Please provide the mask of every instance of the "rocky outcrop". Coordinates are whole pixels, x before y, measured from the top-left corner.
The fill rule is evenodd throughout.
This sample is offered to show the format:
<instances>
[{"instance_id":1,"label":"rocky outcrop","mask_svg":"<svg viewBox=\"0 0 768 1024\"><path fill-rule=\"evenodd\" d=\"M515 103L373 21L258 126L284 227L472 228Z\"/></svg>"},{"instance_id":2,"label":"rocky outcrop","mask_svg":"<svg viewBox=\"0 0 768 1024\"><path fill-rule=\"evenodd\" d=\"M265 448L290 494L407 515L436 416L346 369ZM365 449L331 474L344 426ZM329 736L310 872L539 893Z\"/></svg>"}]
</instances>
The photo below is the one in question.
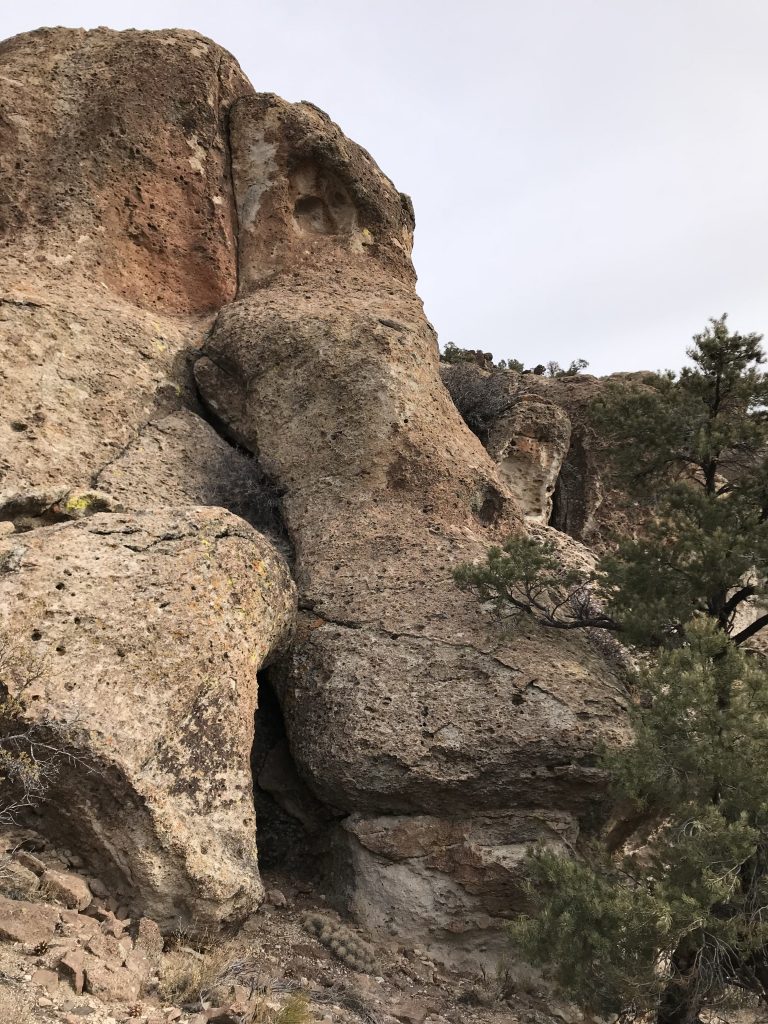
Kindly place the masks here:
<instances>
[{"instance_id":1,"label":"rocky outcrop","mask_svg":"<svg viewBox=\"0 0 768 1024\"><path fill-rule=\"evenodd\" d=\"M188 509L126 514L97 514L79 521L13 535L3 543L17 553L13 570L0 574L3 645L25 659L28 670L9 673L3 680L26 707L22 717L35 725L45 743L65 756L45 804L46 831L76 848L98 874L123 893L134 911L150 914L166 928L194 925L202 929L223 920L245 918L262 896L257 867L252 789L249 765L259 668L281 653L290 638L296 599L287 568L268 543L239 518L217 509Z\"/></svg>"},{"instance_id":2,"label":"rocky outcrop","mask_svg":"<svg viewBox=\"0 0 768 1024\"><path fill-rule=\"evenodd\" d=\"M514 372L482 367L469 360L453 364L443 362L440 367L441 377L464 421L476 435L497 464L501 475L514 495L528 522L547 525L553 516L553 497L559 484L572 439L572 423L565 409L550 400L528 381L536 378Z\"/></svg>"},{"instance_id":3,"label":"rocky outcrop","mask_svg":"<svg viewBox=\"0 0 768 1024\"><path fill-rule=\"evenodd\" d=\"M565 416L534 395L500 411L481 442L464 424L440 379L436 339L416 295L410 253L414 224L411 202L317 107L254 94L230 56L194 32L124 33L51 30L18 37L0 46L0 177L2 181L0 355L9 393L0 434L6 628L47 652L50 662L28 714L74 735L72 755L97 770L66 772L45 813L51 832L70 836L77 820L83 853L166 928L177 914L216 921L241 915L259 899L249 767L257 669L268 662L288 733L280 758L254 758L267 791L313 829L335 819L335 894L377 929L450 945L481 945L515 904L516 862L529 839L571 837L600 787L593 768L596 744L623 736L624 695L612 665L589 638L541 633L532 626L501 635L474 598L455 588L451 569L509 533L543 521L569 438ZM292 588L278 554L245 520L270 530L293 560L301 614L292 646ZM418 913L402 897L413 891Z\"/></svg>"},{"instance_id":4,"label":"rocky outcrop","mask_svg":"<svg viewBox=\"0 0 768 1024\"><path fill-rule=\"evenodd\" d=\"M620 735L622 696L609 666L585 641L525 630L511 638L496 635L475 599L458 591L450 578L453 564L480 556L487 545L523 524L516 492L459 417L440 381L435 339L415 295L409 254L411 210L368 157L317 109L267 96L238 100L231 119L234 181L241 227L239 298L222 311L194 369L200 390L212 413L259 459L284 492L283 514L295 548L302 620L292 655L277 679L292 751L301 771L319 799L339 812L375 817L378 831L399 835L402 814L459 818L500 811L489 847L523 847L533 819L573 814L593 798L595 779L590 764L598 738ZM350 857L352 905L388 905L390 929L442 933L445 919L419 922L397 893L414 865L396 854L400 870L380 874L375 886L355 855ZM439 885L463 888L450 857L420 866ZM468 894L452 928L475 928L466 907L479 897ZM507 810L523 806L532 814L525 825Z\"/></svg>"},{"instance_id":5,"label":"rocky outcrop","mask_svg":"<svg viewBox=\"0 0 768 1024\"><path fill-rule=\"evenodd\" d=\"M552 378L528 372L481 367L474 362L464 361L454 364L442 363L440 368L443 381L464 420L488 450L524 510L529 523L546 524L600 551L611 545L613 539L635 528L637 517L628 498L610 479L600 430L595 426L593 410L608 388L619 382L642 383L645 373L617 374L603 379L581 373Z\"/></svg>"},{"instance_id":6,"label":"rocky outcrop","mask_svg":"<svg viewBox=\"0 0 768 1024\"><path fill-rule=\"evenodd\" d=\"M286 568L272 546L237 517L193 508L217 504L278 533L277 513L257 467L198 416L187 353L199 347L216 309L236 293L237 263L226 115L235 97L252 91L232 57L197 33L92 32L58 29L19 36L0 45L0 377L4 383L4 414L0 421L0 519L8 537L0 580L6 632L43 656L44 671L28 713L48 718L74 759L44 809L49 831L77 835L73 842L138 907L150 907L167 928L190 917L202 924L244 914L260 899L249 762L259 666L278 651L292 629L294 597Z\"/></svg>"},{"instance_id":7,"label":"rocky outcrop","mask_svg":"<svg viewBox=\"0 0 768 1024\"><path fill-rule=\"evenodd\" d=\"M0 378L3 382L4 411L0 426L0 490L47 486L88 487L149 422L161 416L188 394L184 352L199 345L213 311L234 295L236 278L235 225L225 127L226 110L237 96L252 91L233 58L207 39L190 32L149 33L47 29L11 38L0 45L0 279Z\"/></svg>"}]
</instances>

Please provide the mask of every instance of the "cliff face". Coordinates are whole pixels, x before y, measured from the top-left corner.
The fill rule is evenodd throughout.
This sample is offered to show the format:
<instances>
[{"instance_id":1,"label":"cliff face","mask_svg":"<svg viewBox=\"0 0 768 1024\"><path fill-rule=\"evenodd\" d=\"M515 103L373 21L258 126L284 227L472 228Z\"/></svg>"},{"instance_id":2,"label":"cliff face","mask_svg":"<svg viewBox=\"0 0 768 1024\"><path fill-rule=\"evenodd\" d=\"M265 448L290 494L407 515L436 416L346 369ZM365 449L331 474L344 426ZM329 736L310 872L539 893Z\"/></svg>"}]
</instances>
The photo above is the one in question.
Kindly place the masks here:
<instances>
[{"instance_id":1,"label":"cliff face","mask_svg":"<svg viewBox=\"0 0 768 1024\"><path fill-rule=\"evenodd\" d=\"M334 896L376 933L418 936L439 949L492 946L503 918L519 906L516 866L529 841L575 839L579 817L600 794L592 763L597 742L622 737L624 696L613 667L590 639L542 633L532 626L502 637L477 602L454 587L450 569L529 521L531 504L548 494L571 442L566 415L553 402L499 424L487 450L466 426L440 379L436 339L413 287L413 208L370 158L317 108L253 92L231 56L196 34L56 30L18 37L0 46L0 368L4 385L0 477L2 628L40 661L41 681L26 714L51 719L81 763L98 765L85 782L74 767L42 815L50 834L82 835L82 856L104 874L117 877L136 906L169 927L178 919L241 920L259 900L250 763L259 670L280 701L290 755L293 795L273 780L272 792L310 831L327 859ZM529 474L508 440L534 437L552 449Z\"/></svg>"}]
</instances>

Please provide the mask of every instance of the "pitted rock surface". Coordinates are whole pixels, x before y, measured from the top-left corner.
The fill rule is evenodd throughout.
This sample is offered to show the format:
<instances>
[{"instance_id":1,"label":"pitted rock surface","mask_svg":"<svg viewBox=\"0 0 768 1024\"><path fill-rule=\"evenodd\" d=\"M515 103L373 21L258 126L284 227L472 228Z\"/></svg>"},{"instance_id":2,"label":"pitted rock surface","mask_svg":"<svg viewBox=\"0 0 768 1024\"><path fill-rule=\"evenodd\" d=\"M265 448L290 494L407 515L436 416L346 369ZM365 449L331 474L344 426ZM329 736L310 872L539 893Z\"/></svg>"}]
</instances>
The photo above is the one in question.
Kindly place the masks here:
<instances>
[{"instance_id":1,"label":"pitted rock surface","mask_svg":"<svg viewBox=\"0 0 768 1024\"><path fill-rule=\"evenodd\" d=\"M535 820L549 821L557 837L601 792L592 764L597 743L624 735L624 693L612 663L587 639L524 628L503 636L474 598L454 587L452 567L483 555L488 545L543 518L568 428L554 412L549 435L530 417L509 419L492 455L465 425L439 377L437 340L413 287L413 207L369 156L316 107L254 92L231 56L196 33L55 30L15 37L0 46L0 370L5 400L0 432L0 490L18 511L3 516L0 586L5 627L49 659L28 713L71 731L76 764L44 811L46 828L77 843L95 872L168 930L178 917L215 922L240 917L259 900L249 760L258 668L270 661L297 773L323 806L318 821L339 817L335 840L347 867L334 895L377 928L430 942L456 937L463 914L476 932L496 928L494 892L515 887L515 859ZM411 884L423 893L457 893L453 913L411 915L397 891ZM301 614L293 643L294 587L277 552L245 519L289 538ZM482 842L453 857L439 838L478 814L485 823ZM433 837L412 864L398 849L411 826ZM267 516L248 511L252 472L269 485ZM530 488L510 467L525 445L538 476ZM381 839L372 841L346 825L373 819Z\"/></svg>"},{"instance_id":2,"label":"pitted rock surface","mask_svg":"<svg viewBox=\"0 0 768 1024\"><path fill-rule=\"evenodd\" d=\"M286 567L269 543L243 521L219 509L188 509L126 514L98 514L81 521L35 530L5 542L23 549L17 569L0 575L3 641L23 653L34 672L19 675L19 692L26 704L25 717L36 723L48 741L70 755L42 806L49 833L67 840L103 878L130 895L133 906L167 927L193 924L197 927L247 915L261 898L249 764L259 668L284 650L291 637L296 595ZM84 883L82 896L73 892L71 905L81 909L87 902Z\"/></svg>"},{"instance_id":3,"label":"pitted rock surface","mask_svg":"<svg viewBox=\"0 0 768 1024\"><path fill-rule=\"evenodd\" d=\"M306 104L290 105L272 96L239 99L232 120L233 175L240 208L247 205L247 230L241 236L239 299L223 309L194 369L207 406L244 446L255 452L284 491L283 512L295 549L302 619L296 645L278 683L293 755L315 793L333 808L348 812L457 814L524 806L558 814L584 807L596 794L596 775L590 766L598 740L622 735L624 698L611 669L586 640L525 629L505 638L494 631L476 599L455 589L450 569L522 525L525 506L476 437L464 425L440 381L434 336L415 294L408 250L409 212L393 186L331 121ZM304 218L306 209L325 210L340 180L348 216ZM359 871L352 887L359 903L385 898ZM565 426L555 444L560 458L568 443ZM413 927L407 916L388 922L394 929ZM518 842L513 829L504 842Z\"/></svg>"}]
</instances>

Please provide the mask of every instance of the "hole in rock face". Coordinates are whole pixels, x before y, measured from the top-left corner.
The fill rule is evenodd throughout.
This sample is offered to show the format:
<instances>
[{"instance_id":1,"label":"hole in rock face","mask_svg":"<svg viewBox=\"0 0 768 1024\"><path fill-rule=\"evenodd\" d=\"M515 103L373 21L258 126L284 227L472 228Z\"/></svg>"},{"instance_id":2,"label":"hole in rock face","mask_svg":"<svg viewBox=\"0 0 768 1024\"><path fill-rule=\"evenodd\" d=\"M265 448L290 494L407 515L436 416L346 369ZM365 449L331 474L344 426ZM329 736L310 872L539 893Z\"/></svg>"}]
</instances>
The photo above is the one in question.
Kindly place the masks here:
<instances>
[{"instance_id":1,"label":"hole in rock face","mask_svg":"<svg viewBox=\"0 0 768 1024\"><path fill-rule=\"evenodd\" d=\"M335 233L335 226L328 208L323 200L316 196L303 196L296 201L294 209L294 216L301 228L310 233L326 235Z\"/></svg>"},{"instance_id":2,"label":"hole in rock face","mask_svg":"<svg viewBox=\"0 0 768 1024\"><path fill-rule=\"evenodd\" d=\"M251 764L257 824L257 845L260 868L267 871L274 870L293 872L306 859L309 830L313 825L311 805L312 798L298 774L290 752L283 714L274 688L269 679L269 670L264 670L258 676L258 708L256 712Z\"/></svg>"},{"instance_id":3,"label":"hole in rock face","mask_svg":"<svg viewBox=\"0 0 768 1024\"><path fill-rule=\"evenodd\" d=\"M481 524L489 526L496 522L504 510L504 497L494 485L488 483L484 485L473 501L473 508L476 517Z\"/></svg>"}]
</instances>

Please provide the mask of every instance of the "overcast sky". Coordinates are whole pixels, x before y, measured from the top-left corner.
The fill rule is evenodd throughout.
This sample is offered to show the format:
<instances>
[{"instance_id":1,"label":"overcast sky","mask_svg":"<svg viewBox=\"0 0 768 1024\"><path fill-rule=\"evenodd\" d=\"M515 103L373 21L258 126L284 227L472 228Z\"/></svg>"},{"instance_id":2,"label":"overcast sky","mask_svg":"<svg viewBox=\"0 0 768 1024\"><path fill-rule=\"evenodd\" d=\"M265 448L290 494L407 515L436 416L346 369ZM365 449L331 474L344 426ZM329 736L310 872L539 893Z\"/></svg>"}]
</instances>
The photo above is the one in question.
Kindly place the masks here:
<instances>
[{"instance_id":1,"label":"overcast sky","mask_svg":"<svg viewBox=\"0 0 768 1024\"><path fill-rule=\"evenodd\" d=\"M289 100L308 99L327 111L414 200L417 222L415 258L421 294L441 340L523 359L525 363L586 357L597 374L623 369L680 367L690 335L725 310L736 329L768 331L768 0L313 0L223 0L72 2L0 0L1 37L45 25L196 29L233 51L257 90L277 92Z\"/></svg>"}]
</instances>

